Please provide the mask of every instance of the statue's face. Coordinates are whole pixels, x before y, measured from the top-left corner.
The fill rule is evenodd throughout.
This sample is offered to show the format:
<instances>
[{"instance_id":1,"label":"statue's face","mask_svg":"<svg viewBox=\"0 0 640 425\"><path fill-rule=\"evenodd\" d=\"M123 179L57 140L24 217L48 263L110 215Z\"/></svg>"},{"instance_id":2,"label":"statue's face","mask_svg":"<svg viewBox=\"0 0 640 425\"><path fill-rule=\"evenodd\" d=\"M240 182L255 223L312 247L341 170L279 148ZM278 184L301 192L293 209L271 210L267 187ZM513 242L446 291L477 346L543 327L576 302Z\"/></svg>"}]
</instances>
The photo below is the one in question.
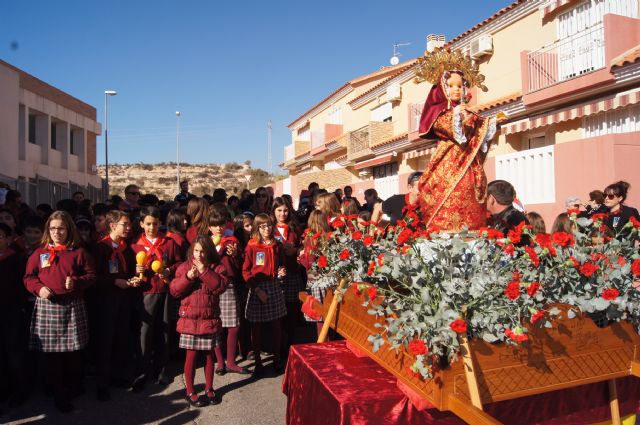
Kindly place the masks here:
<instances>
[{"instance_id":1,"label":"statue's face","mask_svg":"<svg viewBox=\"0 0 640 425\"><path fill-rule=\"evenodd\" d=\"M458 102L462 99L463 91L463 87L464 85L462 77L458 74L453 73L446 81L448 88L449 98L451 101Z\"/></svg>"}]
</instances>

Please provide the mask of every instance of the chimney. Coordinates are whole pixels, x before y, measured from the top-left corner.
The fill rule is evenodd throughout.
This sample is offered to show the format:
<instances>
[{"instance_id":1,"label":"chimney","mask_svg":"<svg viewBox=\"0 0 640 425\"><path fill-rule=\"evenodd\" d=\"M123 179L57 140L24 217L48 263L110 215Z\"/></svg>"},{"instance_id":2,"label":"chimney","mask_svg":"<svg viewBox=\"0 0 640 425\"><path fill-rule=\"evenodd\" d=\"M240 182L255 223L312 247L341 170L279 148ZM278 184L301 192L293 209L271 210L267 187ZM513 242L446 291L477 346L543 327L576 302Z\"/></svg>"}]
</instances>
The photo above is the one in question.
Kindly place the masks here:
<instances>
[{"instance_id":1,"label":"chimney","mask_svg":"<svg viewBox=\"0 0 640 425\"><path fill-rule=\"evenodd\" d=\"M427 37L427 45L426 49L429 53L430 52L434 51L437 47L443 47L445 43L445 36L443 35L429 34Z\"/></svg>"}]
</instances>

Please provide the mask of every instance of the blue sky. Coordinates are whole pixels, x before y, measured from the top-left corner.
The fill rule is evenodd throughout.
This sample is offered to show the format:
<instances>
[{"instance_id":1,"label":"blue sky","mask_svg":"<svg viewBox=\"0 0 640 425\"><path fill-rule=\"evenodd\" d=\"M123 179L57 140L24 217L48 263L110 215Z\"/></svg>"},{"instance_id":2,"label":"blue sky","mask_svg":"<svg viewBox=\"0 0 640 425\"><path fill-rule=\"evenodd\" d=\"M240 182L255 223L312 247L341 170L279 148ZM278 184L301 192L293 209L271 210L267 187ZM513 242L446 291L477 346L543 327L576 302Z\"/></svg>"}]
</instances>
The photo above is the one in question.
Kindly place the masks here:
<instances>
[{"instance_id":1,"label":"blue sky","mask_svg":"<svg viewBox=\"0 0 640 425\"><path fill-rule=\"evenodd\" d=\"M448 41L512 2L507 0L413 1L346 0L296 1L249 1L178 0L80 1L15 0L0 2L0 58L96 107L99 121L104 124L104 89L116 89L119 95L109 99L109 163L175 161L176 123L175 110L181 110L181 160L194 163L252 160L253 166L267 168L267 121L273 121L273 155L274 171L282 160L284 146L290 143L290 134L285 125L348 80L387 65L395 43L408 41L412 45L401 48L404 60L422 55L427 33L445 34ZM98 163L104 163L104 144L101 136L98 141Z\"/></svg>"}]
</instances>

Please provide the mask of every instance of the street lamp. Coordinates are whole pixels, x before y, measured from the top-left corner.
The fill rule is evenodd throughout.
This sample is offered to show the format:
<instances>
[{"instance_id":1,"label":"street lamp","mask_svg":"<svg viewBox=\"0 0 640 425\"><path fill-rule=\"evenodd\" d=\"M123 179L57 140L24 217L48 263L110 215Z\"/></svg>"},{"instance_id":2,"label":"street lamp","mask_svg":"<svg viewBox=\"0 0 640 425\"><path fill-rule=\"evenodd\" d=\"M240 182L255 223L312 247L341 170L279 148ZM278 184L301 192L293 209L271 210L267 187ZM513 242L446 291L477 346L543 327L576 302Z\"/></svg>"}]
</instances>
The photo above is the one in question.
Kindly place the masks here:
<instances>
[{"instance_id":1,"label":"street lamp","mask_svg":"<svg viewBox=\"0 0 640 425\"><path fill-rule=\"evenodd\" d=\"M108 161L108 97L117 95L117 92L114 90L104 90L105 100L105 172L106 188L106 192L105 199L108 199L109 195L109 184Z\"/></svg>"},{"instance_id":2,"label":"street lamp","mask_svg":"<svg viewBox=\"0 0 640 425\"><path fill-rule=\"evenodd\" d=\"M251 174L247 174L245 175L244 175L247 185L247 189L249 189L249 185L252 178L252 175Z\"/></svg>"},{"instance_id":3,"label":"street lamp","mask_svg":"<svg viewBox=\"0 0 640 425\"><path fill-rule=\"evenodd\" d=\"M175 112L176 118L176 152L177 174L177 180L178 192L182 191L181 190L180 185L180 173L179 150L179 136L180 122L180 118L181 114L179 110Z\"/></svg>"}]
</instances>

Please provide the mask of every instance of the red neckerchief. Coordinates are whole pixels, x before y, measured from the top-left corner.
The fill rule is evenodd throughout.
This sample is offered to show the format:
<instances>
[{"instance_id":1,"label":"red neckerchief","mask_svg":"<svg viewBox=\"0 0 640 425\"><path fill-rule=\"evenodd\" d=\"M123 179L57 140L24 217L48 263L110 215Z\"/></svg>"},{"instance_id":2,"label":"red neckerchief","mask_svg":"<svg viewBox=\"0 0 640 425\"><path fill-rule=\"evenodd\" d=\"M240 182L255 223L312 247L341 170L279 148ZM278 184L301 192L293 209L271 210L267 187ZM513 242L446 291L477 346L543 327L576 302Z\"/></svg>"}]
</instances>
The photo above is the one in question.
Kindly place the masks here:
<instances>
[{"instance_id":1,"label":"red neckerchief","mask_svg":"<svg viewBox=\"0 0 640 425\"><path fill-rule=\"evenodd\" d=\"M113 251L111 256L111 260L115 260L117 258L125 273L127 272L127 265L123 253L127 246L127 244L122 239L117 243L108 235L100 240L100 242L106 241L113 249ZM113 247L113 244L117 244L117 247L114 248Z\"/></svg>"},{"instance_id":2,"label":"red neckerchief","mask_svg":"<svg viewBox=\"0 0 640 425\"><path fill-rule=\"evenodd\" d=\"M68 249L66 245L63 245L53 246L50 245L46 248L50 255L49 260L49 265L53 265L56 255L57 252L65 251Z\"/></svg>"},{"instance_id":3,"label":"red neckerchief","mask_svg":"<svg viewBox=\"0 0 640 425\"><path fill-rule=\"evenodd\" d=\"M288 239L289 232L289 228L288 224L284 223L285 224L278 224L277 223L276 228L285 241L289 240Z\"/></svg>"},{"instance_id":4,"label":"red neckerchief","mask_svg":"<svg viewBox=\"0 0 640 425\"><path fill-rule=\"evenodd\" d=\"M150 249L147 253L147 257L145 267L147 267L152 263L154 255L156 256L156 259L162 259L162 255L158 247L161 246L165 239L162 236L158 235L155 242L153 244L147 239L145 233L139 238L138 244Z\"/></svg>"},{"instance_id":5,"label":"red neckerchief","mask_svg":"<svg viewBox=\"0 0 640 425\"><path fill-rule=\"evenodd\" d=\"M5 260L15 254L15 251L8 247L7 247L4 252L0 253L0 262Z\"/></svg>"}]
</instances>

